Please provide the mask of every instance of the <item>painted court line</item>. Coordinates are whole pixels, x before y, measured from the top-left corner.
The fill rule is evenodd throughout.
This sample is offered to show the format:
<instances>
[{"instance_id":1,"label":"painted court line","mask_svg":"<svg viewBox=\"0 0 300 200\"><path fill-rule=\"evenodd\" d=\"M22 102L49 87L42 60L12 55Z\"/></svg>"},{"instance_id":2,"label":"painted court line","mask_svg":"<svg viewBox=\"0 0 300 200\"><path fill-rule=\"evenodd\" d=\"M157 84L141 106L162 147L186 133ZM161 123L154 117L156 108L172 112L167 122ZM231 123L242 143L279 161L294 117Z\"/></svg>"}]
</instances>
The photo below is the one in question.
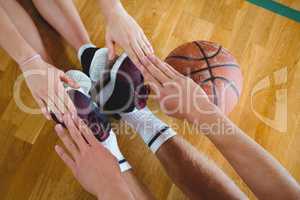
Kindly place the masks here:
<instances>
[{"instance_id":1,"label":"painted court line","mask_svg":"<svg viewBox=\"0 0 300 200\"><path fill-rule=\"evenodd\" d=\"M275 1L271 0L247 0L247 1L256 5L260 7L264 8L280 15L296 21L299 22L300 22L300 11L297 10L286 6Z\"/></svg>"}]
</instances>

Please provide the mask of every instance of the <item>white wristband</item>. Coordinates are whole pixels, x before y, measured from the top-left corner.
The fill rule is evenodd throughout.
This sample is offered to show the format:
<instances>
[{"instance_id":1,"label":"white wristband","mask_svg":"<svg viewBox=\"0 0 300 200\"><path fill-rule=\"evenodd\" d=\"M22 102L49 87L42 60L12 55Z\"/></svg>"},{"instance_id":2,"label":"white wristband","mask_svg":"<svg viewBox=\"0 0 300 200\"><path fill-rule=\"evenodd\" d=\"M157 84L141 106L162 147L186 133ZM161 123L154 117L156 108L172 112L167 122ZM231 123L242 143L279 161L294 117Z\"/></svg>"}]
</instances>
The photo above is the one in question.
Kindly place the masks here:
<instances>
[{"instance_id":1,"label":"white wristband","mask_svg":"<svg viewBox=\"0 0 300 200\"><path fill-rule=\"evenodd\" d=\"M133 112L121 114L121 118L126 122L133 128L135 129L142 138L143 140L148 146L154 154L157 151L161 145L171 138L176 135L176 132L158 118L146 107L140 110L135 109Z\"/></svg>"}]
</instances>

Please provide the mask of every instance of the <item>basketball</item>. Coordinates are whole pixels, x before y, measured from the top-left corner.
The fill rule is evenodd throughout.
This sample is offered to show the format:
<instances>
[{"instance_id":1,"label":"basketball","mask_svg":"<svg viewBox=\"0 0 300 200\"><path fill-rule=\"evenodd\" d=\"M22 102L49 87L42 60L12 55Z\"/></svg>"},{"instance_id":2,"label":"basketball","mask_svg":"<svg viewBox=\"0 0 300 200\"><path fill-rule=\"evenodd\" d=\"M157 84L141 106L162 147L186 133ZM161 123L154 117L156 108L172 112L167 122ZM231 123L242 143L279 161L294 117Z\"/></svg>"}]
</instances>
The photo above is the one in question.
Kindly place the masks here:
<instances>
[{"instance_id":1,"label":"basketball","mask_svg":"<svg viewBox=\"0 0 300 200\"><path fill-rule=\"evenodd\" d=\"M173 50L167 57L165 61L169 64L176 70L182 74L191 78L203 88L210 100L222 110L225 114L229 114L237 103L241 94L243 78L239 65L233 55L226 49L217 43L205 41L193 41L182 45Z\"/></svg>"}]
</instances>

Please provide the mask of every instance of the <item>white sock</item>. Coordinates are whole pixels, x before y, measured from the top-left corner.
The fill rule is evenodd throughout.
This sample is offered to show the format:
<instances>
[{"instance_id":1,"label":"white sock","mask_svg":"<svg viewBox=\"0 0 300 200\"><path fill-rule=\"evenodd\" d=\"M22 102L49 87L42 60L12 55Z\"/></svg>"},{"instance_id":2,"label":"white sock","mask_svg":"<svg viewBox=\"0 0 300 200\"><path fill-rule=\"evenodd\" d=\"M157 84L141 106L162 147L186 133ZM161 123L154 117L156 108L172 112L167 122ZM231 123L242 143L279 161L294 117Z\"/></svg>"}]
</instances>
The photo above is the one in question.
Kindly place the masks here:
<instances>
[{"instance_id":1,"label":"white sock","mask_svg":"<svg viewBox=\"0 0 300 200\"><path fill-rule=\"evenodd\" d=\"M92 86L92 82L91 82L90 78L81 71L77 70L70 70L65 73L65 74L71 78L80 85L80 88L76 90L78 90L85 94L85 95L89 96L89 92ZM65 88L71 89L73 88L69 88L70 87L65 84Z\"/></svg>"},{"instance_id":2,"label":"white sock","mask_svg":"<svg viewBox=\"0 0 300 200\"><path fill-rule=\"evenodd\" d=\"M119 163L119 165L121 172L124 172L130 169L131 169L131 167L127 160L125 159L120 150L118 146L117 139L115 133L111 129L109 137L104 141L102 143L117 159Z\"/></svg>"},{"instance_id":3,"label":"white sock","mask_svg":"<svg viewBox=\"0 0 300 200\"><path fill-rule=\"evenodd\" d=\"M98 81L103 79L104 75L107 71L109 66L108 65L108 49L106 48L97 48L95 45L91 44L86 44L82 46L81 46L77 54L79 60L82 65L84 73L86 73L94 83Z\"/></svg>"},{"instance_id":4,"label":"white sock","mask_svg":"<svg viewBox=\"0 0 300 200\"><path fill-rule=\"evenodd\" d=\"M158 149L159 149L161 145L171 138L176 135L176 132L158 118L146 107L140 110L135 109L133 112L121 114L121 118L126 122L139 133L143 140L148 146L154 154Z\"/></svg>"}]
</instances>

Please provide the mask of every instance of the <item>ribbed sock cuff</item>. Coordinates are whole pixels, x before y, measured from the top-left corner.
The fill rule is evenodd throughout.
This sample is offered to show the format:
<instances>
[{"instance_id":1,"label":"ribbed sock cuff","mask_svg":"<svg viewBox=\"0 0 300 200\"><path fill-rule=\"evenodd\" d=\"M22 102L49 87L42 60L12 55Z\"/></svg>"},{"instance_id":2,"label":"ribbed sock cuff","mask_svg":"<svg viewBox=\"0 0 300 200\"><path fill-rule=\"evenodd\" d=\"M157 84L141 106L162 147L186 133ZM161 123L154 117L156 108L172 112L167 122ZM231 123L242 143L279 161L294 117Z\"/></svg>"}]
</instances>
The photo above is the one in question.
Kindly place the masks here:
<instances>
[{"instance_id":1,"label":"ribbed sock cuff","mask_svg":"<svg viewBox=\"0 0 300 200\"><path fill-rule=\"evenodd\" d=\"M161 145L171 138L176 135L176 132L158 118L146 107L140 110L135 109L133 112L121 114L121 118L133 128L136 130L141 137L145 143L151 150L154 153L158 150Z\"/></svg>"}]
</instances>

